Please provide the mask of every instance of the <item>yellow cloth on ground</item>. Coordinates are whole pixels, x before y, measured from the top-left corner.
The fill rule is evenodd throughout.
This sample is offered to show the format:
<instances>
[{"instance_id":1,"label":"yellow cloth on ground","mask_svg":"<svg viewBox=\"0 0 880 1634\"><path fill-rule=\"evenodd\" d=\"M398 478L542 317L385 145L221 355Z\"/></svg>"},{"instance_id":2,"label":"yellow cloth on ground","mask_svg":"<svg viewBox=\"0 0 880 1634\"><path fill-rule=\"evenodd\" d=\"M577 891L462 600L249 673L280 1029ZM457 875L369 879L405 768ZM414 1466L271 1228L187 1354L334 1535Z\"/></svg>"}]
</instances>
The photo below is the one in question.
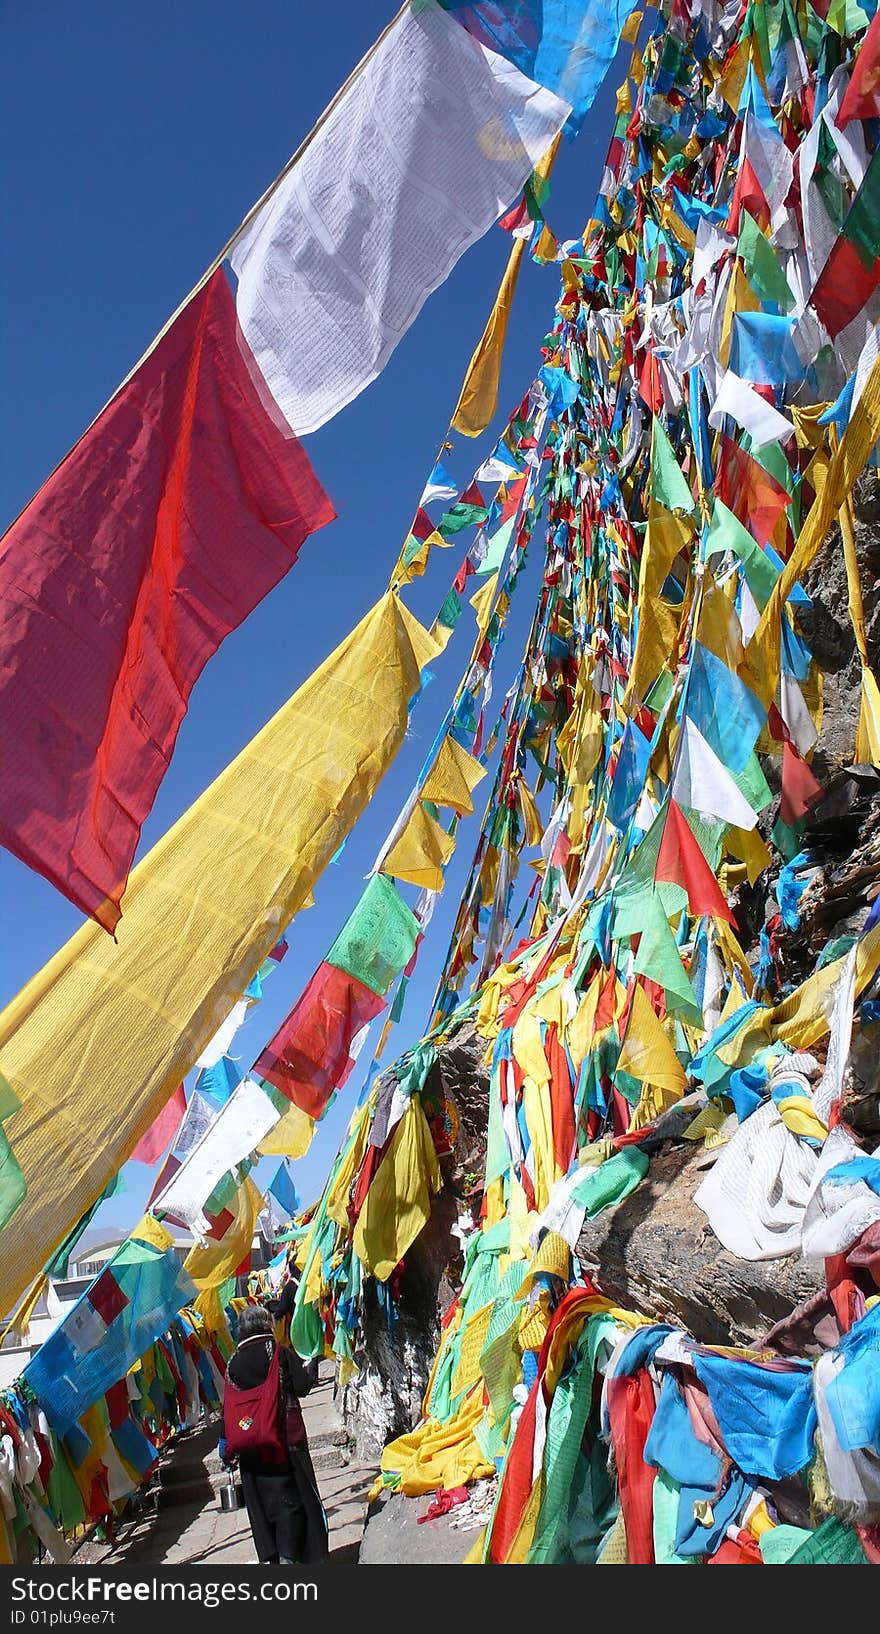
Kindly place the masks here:
<instances>
[{"instance_id":1,"label":"yellow cloth on ground","mask_svg":"<svg viewBox=\"0 0 880 1634\"><path fill-rule=\"evenodd\" d=\"M427 1222L431 1211L431 1197L439 1191L442 1183L436 1153L428 1124L419 1101L411 1098L372 1181L356 1224L353 1241L354 1250L367 1269L381 1281L387 1279Z\"/></svg>"},{"instance_id":2,"label":"yellow cloth on ground","mask_svg":"<svg viewBox=\"0 0 880 1634\"><path fill-rule=\"evenodd\" d=\"M79 1218L92 1206L218 1029L368 803L404 738L409 700L419 688L419 673L439 648L395 595L387 594L149 853L131 875L115 942L93 922L86 923L0 1015L0 1060L21 1105L4 1126L28 1185L28 1195L3 1231L0 1308L7 1310Z\"/></svg>"},{"instance_id":3,"label":"yellow cloth on ground","mask_svg":"<svg viewBox=\"0 0 880 1634\"><path fill-rule=\"evenodd\" d=\"M455 1487L494 1473L494 1465L486 1460L472 1433L483 1417L482 1390L481 1385L462 1401L453 1417L443 1424L432 1418L424 1421L412 1431L397 1438L386 1446L381 1457L381 1471L400 1475L399 1488L406 1496L420 1496L438 1489Z\"/></svg>"},{"instance_id":4,"label":"yellow cloth on ground","mask_svg":"<svg viewBox=\"0 0 880 1634\"><path fill-rule=\"evenodd\" d=\"M779 1114L786 1127L794 1134L816 1139L822 1144L827 1137L828 1133L827 1126L823 1123L809 1101L801 1095L793 1095L781 1099L776 1103Z\"/></svg>"}]
</instances>

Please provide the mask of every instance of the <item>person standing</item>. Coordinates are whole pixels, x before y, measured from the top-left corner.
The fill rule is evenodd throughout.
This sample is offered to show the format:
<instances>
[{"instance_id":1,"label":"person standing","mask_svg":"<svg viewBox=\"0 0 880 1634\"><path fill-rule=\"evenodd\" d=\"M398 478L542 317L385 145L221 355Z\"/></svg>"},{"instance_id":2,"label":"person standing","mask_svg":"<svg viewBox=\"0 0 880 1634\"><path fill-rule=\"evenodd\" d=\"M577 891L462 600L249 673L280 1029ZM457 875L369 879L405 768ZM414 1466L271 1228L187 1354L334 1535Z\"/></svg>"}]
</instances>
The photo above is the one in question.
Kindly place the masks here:
<instances>
[{"instance_id":1,"label":"person standing","mask_svg":"<svg viewBox=\"0 0 880 1634\"><path fill-rule=\"evenodd\" d=\"M299 1398L309 1393L315 1376L292 1350L276 1345L271 1316L263 1306L246 1306L239 1317L237 1346L227 1365L226 1378L233 1387L224 1394L224 1433L219 1452L225 1464L238 1460L247 1511L258 1560L267 1564L313 1564L326 1558L328 1550L327 1525L316 1483ZM251 1430L258 1440L248 1445ZM244 1407L242 1391L248 1394Z\"/></svg>"}]
</instances>

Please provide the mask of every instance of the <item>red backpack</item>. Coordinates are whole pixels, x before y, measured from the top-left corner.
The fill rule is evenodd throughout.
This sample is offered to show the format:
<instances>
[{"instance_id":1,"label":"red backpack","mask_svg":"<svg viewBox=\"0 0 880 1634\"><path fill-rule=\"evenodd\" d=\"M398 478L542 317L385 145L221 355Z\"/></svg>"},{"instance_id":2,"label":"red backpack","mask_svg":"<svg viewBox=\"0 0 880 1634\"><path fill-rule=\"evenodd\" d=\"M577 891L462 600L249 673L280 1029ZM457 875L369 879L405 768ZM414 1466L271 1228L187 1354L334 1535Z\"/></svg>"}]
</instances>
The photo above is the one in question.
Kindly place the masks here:
<instances>
[{"instance_id":1,"label":"red backpack","mask_svg":"<svg viewBox=\"0 0 880 1634\"><path fill-rule=\"evenodd\" d=\"M223 1408L224 1434L227 1454L238 1457L252 1455L260 1461L281 1463L287 1460L287 1447L283 1436L280 1391L280 1353L276 1344L266 1377L262 1383L249 1389L238 1388L226 1374Z\"/></svg>"}]
</instances>

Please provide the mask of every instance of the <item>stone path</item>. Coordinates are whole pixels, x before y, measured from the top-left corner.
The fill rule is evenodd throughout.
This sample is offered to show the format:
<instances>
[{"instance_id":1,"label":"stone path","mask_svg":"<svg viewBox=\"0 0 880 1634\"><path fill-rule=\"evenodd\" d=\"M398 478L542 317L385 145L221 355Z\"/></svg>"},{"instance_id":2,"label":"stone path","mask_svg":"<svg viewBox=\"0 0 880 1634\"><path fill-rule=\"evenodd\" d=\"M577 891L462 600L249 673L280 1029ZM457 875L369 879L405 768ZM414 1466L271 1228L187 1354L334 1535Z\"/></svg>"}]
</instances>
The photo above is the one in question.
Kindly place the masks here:
<instances>
[{"instance_id":1,"label":"stone path","mask_svg":"<svg viewBox=\"0 0 880 1634\"><path fill-rule=\"evenodd\" d=\"M217 1452L219 1417L213 1424L175 1439L161 1463L159 1488L145 1498L142 1515L123 1528L115 1547L89 1548L88 1558L95 1563L139 1565L251 1565L256 1559L245 1509L224 1513L220 1507L219 1488L225 1481ZM367 1496L377 1468L357 1461L352 1455L333 1398L332 1368L324 1363L320 1383L302 1402L314 1468L329 1522L330 1563L356 1565L367 1512ZM76 1557L85 1564L85 1553Z\"/></svg>"}]
</instances>

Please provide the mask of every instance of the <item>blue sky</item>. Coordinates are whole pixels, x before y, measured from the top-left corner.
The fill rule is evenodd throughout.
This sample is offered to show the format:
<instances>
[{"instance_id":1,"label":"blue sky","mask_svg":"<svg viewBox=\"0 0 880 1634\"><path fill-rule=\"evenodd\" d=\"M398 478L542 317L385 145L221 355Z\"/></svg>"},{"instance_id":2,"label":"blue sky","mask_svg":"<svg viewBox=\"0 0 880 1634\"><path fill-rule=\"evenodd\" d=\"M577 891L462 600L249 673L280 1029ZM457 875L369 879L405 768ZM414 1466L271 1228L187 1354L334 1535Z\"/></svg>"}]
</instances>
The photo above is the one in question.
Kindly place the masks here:
<instances>
[{"instance_id":1,"label":"blue sky","mask_svg":"<svg viewBox=\"0 0 880 1634\"><path fill-rule=\"evenodd\" d=\"M150 7L118 0L48 1L7 13L0 81L0 127L7 164L7 241L0 269L7 410L0 448L0 527L8 524L78 437L307 132L327 102L394 12L393 0L340 0L332 7L268 0L247 7L227 0L151 0ZM379 380L305 445L339 513L337 521L307 542L294 569L211 661L195 689L172 763L142 835L142 856L381 595L448 423L466 365L495 295L511 241L497 228L471 250L425 307ZM468 654L471 633L464 618L412 720L412 733L341 857L317 885L317 906L293 922L289 952L237 1040L233 1051L247 1067L286 1014L355 902L379 845L410 788ZM77 927L79 915L48 883L0 850L0 1004L10 999ZM562 146L547 214L559 238L574 237L590 212L610 134L618 73L613 69L577 140ZM521 279L508 338L496 435L536 371L540 341L553 322L558 270L527 264ZM475 818L461 825L458 850L395 1036L400 1049L422 1033L477 831ZM304 1199L319 1191L362 1081L356 1074L320 1127L310 1152L293 1170ZM520 580L494 696L499 702L516 666L530 618L541 540L537 535L529 571ZM430 623L461 557L458 550L435 554L430 572L406 594L415 613ZM98 1223L129 1224L137 1218L154 1176L140 1164L127 1166L127 1193L104 1207ZM458 437L450 468L464 483L494 440L492 429L474 444Z\"/></svg>"}]
</instances>

